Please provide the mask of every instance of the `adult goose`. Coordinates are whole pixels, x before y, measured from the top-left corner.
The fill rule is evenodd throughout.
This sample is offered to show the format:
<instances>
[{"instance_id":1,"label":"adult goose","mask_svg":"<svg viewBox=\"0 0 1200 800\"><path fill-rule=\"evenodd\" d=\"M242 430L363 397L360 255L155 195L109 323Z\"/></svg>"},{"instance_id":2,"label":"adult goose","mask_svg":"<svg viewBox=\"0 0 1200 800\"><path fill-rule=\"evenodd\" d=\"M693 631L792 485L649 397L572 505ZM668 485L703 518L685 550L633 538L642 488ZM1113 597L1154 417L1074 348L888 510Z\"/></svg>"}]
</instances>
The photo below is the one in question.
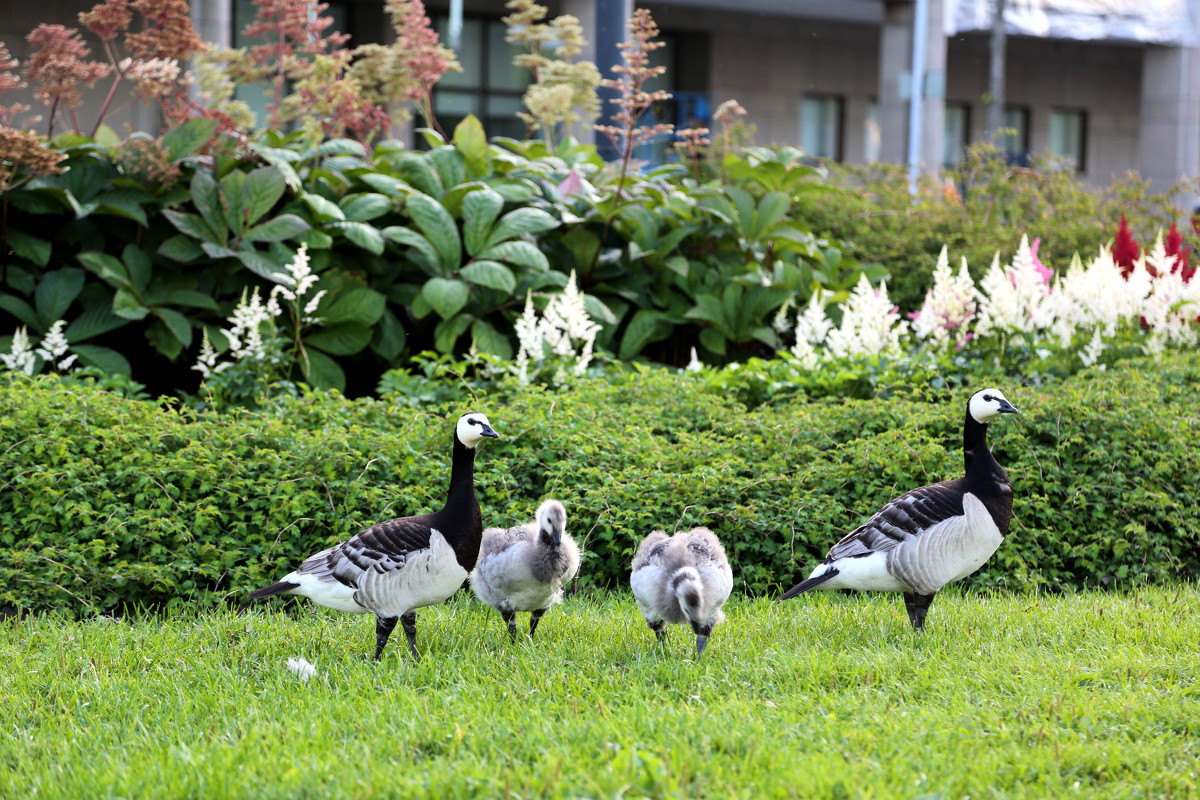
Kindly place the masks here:
<instances>
[{"instance_id":1,"label":"adult goose","mask_svg":"<svg viewBox=\"0 0 1200 800\"><path fill-rule=\"evenodd\" d=\"M541 618L551 607L562 599L562 587L578 574L580 563L579 549L572 537L565 533L567 511L558 500L546 500L537 510L534 522L507 529L491 528L484 531L478 564L470 577L472 589L481 600L498 611L507 625L511 636L517 638L516 612L531 611L529 635L533 637Z\"/></svg>"},{"instance_id":2,"label":"adult goose","mask_svg":"<svg viewBox=\"0 0 1200 800\"><path fill-rule=\"evenodd\" d=\"M723 547L716 535L706 528L701 527L671 536L660 530L653 532L642 541L634 558L631 577L631 586L642 615L659 640L665 641L665 624L689 624L696 636L697 657L702 654L714 627L724 620L722 606L729 596L733 585L732 572Z\"/></svg>"},{"instance_id":3,"label":"adult goose","mask_svg":"<svg viewBox=\"0 0 1200 800\"><path fill-rule=\"evenodd\" d=\"M808 578L790 589L780 598L786 600L812 589L852 589L866 591L902 591L913 628L921 630L935 593L945 585L971 575L991 557L1008 533L1012 512L1013 491L1006 473L993 456L986 442L987 423L1000 415L1018 411L997 389L983 389L970 397L965 415L963 441L965 477L914 489L889 502L865 523L836 544Z\"/></svg>"},{"instance_id":4,"label":"adult goose","mask_svg":"<svg viewBox=\"0 0 1200 800\"><path fill-rule=\"evenodd\" d=\"M259 599L281 594L303 595L322 606L349 613L373 613L376 618L376 660L378 660L398 620L402 623L412 655L416 658L416 609L444 601L463 585L478 558L482 532L482 518L474 487L474 460L477 446L486 438L498 437L484 414L473 412L462 416L455 426L450 484L444 508L433 513L390 520L375 525L330 548L309 557L295 570L278 582L251 593L250 598Z\"/></svg>"}]
</instances>

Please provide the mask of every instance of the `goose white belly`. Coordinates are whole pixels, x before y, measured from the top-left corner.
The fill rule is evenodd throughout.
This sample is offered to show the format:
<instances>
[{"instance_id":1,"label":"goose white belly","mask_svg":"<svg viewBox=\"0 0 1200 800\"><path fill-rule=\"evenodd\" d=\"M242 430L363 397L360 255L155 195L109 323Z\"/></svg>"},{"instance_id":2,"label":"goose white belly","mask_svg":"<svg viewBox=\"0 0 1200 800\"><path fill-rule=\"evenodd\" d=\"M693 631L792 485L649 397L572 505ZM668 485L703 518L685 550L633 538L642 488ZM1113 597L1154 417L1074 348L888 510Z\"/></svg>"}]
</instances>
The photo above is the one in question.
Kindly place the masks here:
<instances>
[{"instance_id":1,"label":"goose white belly","mask_svg":"<svg viewBox=\"0 0 1200 800\"><path fill-rule=\"evenodd\" d=\"M459 564L454 551L439 531L432 530L429 548L408 553L402 566L391 571L379 572L369 568L358 580L359 588L355 595L355 601L382 617L398 617L412 610L442 602L452 595L468 577L467 571Z\"/></svg>"},{"instance_id":2,"label":"goose white belly","mask_svg":"<svg viewBox=\"0 0 1200 800\"><path fill-rule=\"evenodd\" d=\"M837 569L839 574L814 588L826 590L847 589L887 592L906 591L907 587L894 576L889 569L889 552L878 551L863 556L842 558L831 564L822 564L813 570L808 578L819 577L831 568Z\"/></svg>"},{"instance_id":3,"label":"goose white belly","mask_svg":"<svg viewBox=\"0 0 1200 800\"><path fill-rule=\"evenodd\" d=\"M961 579L975 572L993 555L1003 541L1003 537L983 502L971 493L966 493L963 500L964 514L944 520L931 527L920 535L902 543L888 554L888 570L919 594L932 594L947 584Z\"/></svg>"},{"instance_id":4,"label":"goose white belly","mask_svg":"<svg viewBox=\"0 0 1200 800\"><path fill-rule=\"evenodd\" d=\"M502 605L513 611L530 611L550 607L560 592L562 581L542 582L533 577L529 564L536 554L536 545L528 542L520 542L502 551L491 554L481 561L472 577L473 584L483 600L500 611Z\"/></svg>"},{"instance_id":5,"label":"goose white belly","mask_svg":"<svg viewBox=\"0 0 1200 800\"><path fill-rule=\"evenodd\" d=\"M355 599L355 589L331 578L323 580L310 573L292 572L281 580L300 584L287 593L307 597L321 606L347 613L370 613L369 609L362 607Z\"/></svg>"}]
</instances>

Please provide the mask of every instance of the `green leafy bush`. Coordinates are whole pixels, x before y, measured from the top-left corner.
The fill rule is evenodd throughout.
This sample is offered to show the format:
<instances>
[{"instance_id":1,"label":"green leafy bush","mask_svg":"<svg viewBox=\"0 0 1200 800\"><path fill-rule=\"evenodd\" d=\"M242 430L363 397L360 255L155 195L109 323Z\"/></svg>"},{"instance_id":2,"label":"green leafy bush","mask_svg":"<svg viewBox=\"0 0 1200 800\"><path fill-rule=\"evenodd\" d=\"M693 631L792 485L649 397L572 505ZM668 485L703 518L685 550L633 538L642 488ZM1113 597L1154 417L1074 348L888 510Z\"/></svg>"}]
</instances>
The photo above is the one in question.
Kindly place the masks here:
<instances>
[{"instance_id":1,"label":"green leafy bush","mask_svg":"<svg viewBox=\"0 0 1200 800\"><path fill-rule=\"evenodd\" d=\"M277 399L271 413L196 414L44 378L0 385L0 604L85 611L131 604L206 605L233 599L293 568L304 556L379 520L440 507L447 482L451 421L470 406L487 410L502 438L483 447L476 464L479 493L487 524L505 525L529 518L540 498L553 494L568 505L571 531L585 546L584 585L622 586L635 545L650 529L709 525L724 539L742 592L770 593L808 571L829 545L900 491L960 473L962 393L943 405L906 401L785 402L751 411L685 376L636 369L606 381L584 380L557 392L531 387L500 397L414 406L378 400L348 401L329 393ZM1200 575L1200 455L1200 420L1195 411L1200 359L1195 356L1083 373L1054 388L1004 388L1024 414L993 426L992 447L1011 475L1017 491L1012 535L973 582L988 586L1067 588L1160 581Z\"/></svg>"}]
</instances>

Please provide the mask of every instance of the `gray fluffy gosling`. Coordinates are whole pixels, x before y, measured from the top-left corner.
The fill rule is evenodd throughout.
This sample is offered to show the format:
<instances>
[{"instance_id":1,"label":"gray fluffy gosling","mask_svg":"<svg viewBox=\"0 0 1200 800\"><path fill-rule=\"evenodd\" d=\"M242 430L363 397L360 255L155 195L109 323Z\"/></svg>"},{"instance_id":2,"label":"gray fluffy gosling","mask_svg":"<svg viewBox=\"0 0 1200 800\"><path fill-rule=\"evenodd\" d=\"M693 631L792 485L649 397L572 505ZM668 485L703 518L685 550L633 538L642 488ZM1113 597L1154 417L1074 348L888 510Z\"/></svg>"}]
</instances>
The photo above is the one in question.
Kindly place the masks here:
<instances>
[{"instance_id":1,"label":"gray fluffy gosling","mask_svg":"<svg viewBox=\"0 0 1200 800\"><path fill-rule=\"evenodd\" d=\"M556 500L547 500L536 510L536 521L508 529L491 528L484 531L478 564L470 576L471 587L480 600L500 612L514 640L517 635L516 612L531 611L529 635L533 637L541 618L551 607L562 600L562 587L577 575L580 565L580 551L574 540L566 532L566 511L562 503Z\"/></svg>"},{"instance_id":2,"label":"gray fluffy gosling","mask_svg":"<svg viewBox=\"0 0 1200 800\"><path fill-rule=\"evenodd\" d=\"M660 641L665 641L665 624L689 624L696 636L697 656L701 655L715 626L724 620L722 606L729 596L733 585L732 572L722 545L717 537L708 528L701 527L669 537L664 531L654 531L643 540L634 558L631 585L641 613Z\"/></svg>"},{"instance_id":3,"label":"gray fluffy gosling","mask_svg":"<svg viewBox=\"0 0 1200 800\"><path fill-rule=\"evenodd\" d=\"M937 591L945 585L974 573L992 556L1008 533L1012 516L1013 488L1006 473L993 456L986 442L987 424L1002 415L1018 411L997 389L984 389L973 394L966 407L963 438L965 475L960 478L917 488L888 502L865 523L832 547L823 562L804 580L781 596L785 600L812 589L852 589L866 591L902 592L911 623L916 630L923 629L927 613Z\"/></svg>"},{"instance_id":4,"label":"gray fluffy gosling","mask_svg":"<svg viewBox=\"0 0 1200 800\"><path fill-rule=\"evenodd\" d=\"M306 559L299 567L275 583L251 593L250 598L259 599L281 594L302 595L325 607L344 612L374 614L376 621L376 661L398 621L402 623L412 656L416 659L416 609L442 602L458 590L476 564L482 535L482 518L474 486L474 462L477 446L486 439L498 437L485 415L475 412L461 416L454 428L451 474L445 506L437 512L382 522Z\"/></svg>"}]
</instances>

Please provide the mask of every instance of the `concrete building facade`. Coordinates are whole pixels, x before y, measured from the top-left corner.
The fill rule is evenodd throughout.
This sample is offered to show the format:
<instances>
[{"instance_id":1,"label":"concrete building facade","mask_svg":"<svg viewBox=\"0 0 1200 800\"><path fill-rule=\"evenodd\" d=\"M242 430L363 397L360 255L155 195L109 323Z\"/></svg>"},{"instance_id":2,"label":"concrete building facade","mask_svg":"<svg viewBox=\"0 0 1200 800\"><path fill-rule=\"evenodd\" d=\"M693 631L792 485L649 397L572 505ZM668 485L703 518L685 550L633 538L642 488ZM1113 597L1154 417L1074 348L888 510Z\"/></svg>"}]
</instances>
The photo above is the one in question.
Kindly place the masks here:
<instances>
[{"instance_id":1,"label":"concrete building facade","mask_svg":"<svg viewBox=\"0 0 1200 800\"><path fill-rule=\"evenodd\" d=\"M668 45L661 54L668 71L663 83L699 113L676 113L672 122L699 118L726 99L737 99L748 111L760 142L800 145L817 155L856 164L876 160L903 163L912 155L909 150L915 21L924 16L924 51L916 159L921 170L932 171L953 163L966 143L987 137L989 33L979 22L989 18L989 0L660 0L648 4ZM1005 124L1014 132L1004 140L1013 156L1058 154L1092 185L1106 185L1113 177L1135 169L1161 189L1182 177L1200 175L1200 53L1195 36L1200 0L1106 0L1089 13L1086 0L1009 0ZM503 0L464 0L460 58L467 70L444 81L438 96L439 114L450 118L470 111L492 121L488 133L515 134L512 114L519 106L521 71L504 68L510 57L503 40ZM89 0L49 0L13 7L0 17L0 37L17 59L27 58L26 34L41 21L76 25L78 13L91 7ZM611 56L615 32L632 11L632 0L556 0L550 11L579 16L590 39ZM255 12L251 0L194 0L193 13L199 32L209 41L238 45L240 30ZM329 11L354 42L386 41L389 35L381 0L332 0ZM151 110L134 102L109 120L115 129L155 127ZM428 10L443 25L452 12L449 0L429 0ZM96 91L80 113L86 119L101 102Z\"/></svg>"}]
</instances>

